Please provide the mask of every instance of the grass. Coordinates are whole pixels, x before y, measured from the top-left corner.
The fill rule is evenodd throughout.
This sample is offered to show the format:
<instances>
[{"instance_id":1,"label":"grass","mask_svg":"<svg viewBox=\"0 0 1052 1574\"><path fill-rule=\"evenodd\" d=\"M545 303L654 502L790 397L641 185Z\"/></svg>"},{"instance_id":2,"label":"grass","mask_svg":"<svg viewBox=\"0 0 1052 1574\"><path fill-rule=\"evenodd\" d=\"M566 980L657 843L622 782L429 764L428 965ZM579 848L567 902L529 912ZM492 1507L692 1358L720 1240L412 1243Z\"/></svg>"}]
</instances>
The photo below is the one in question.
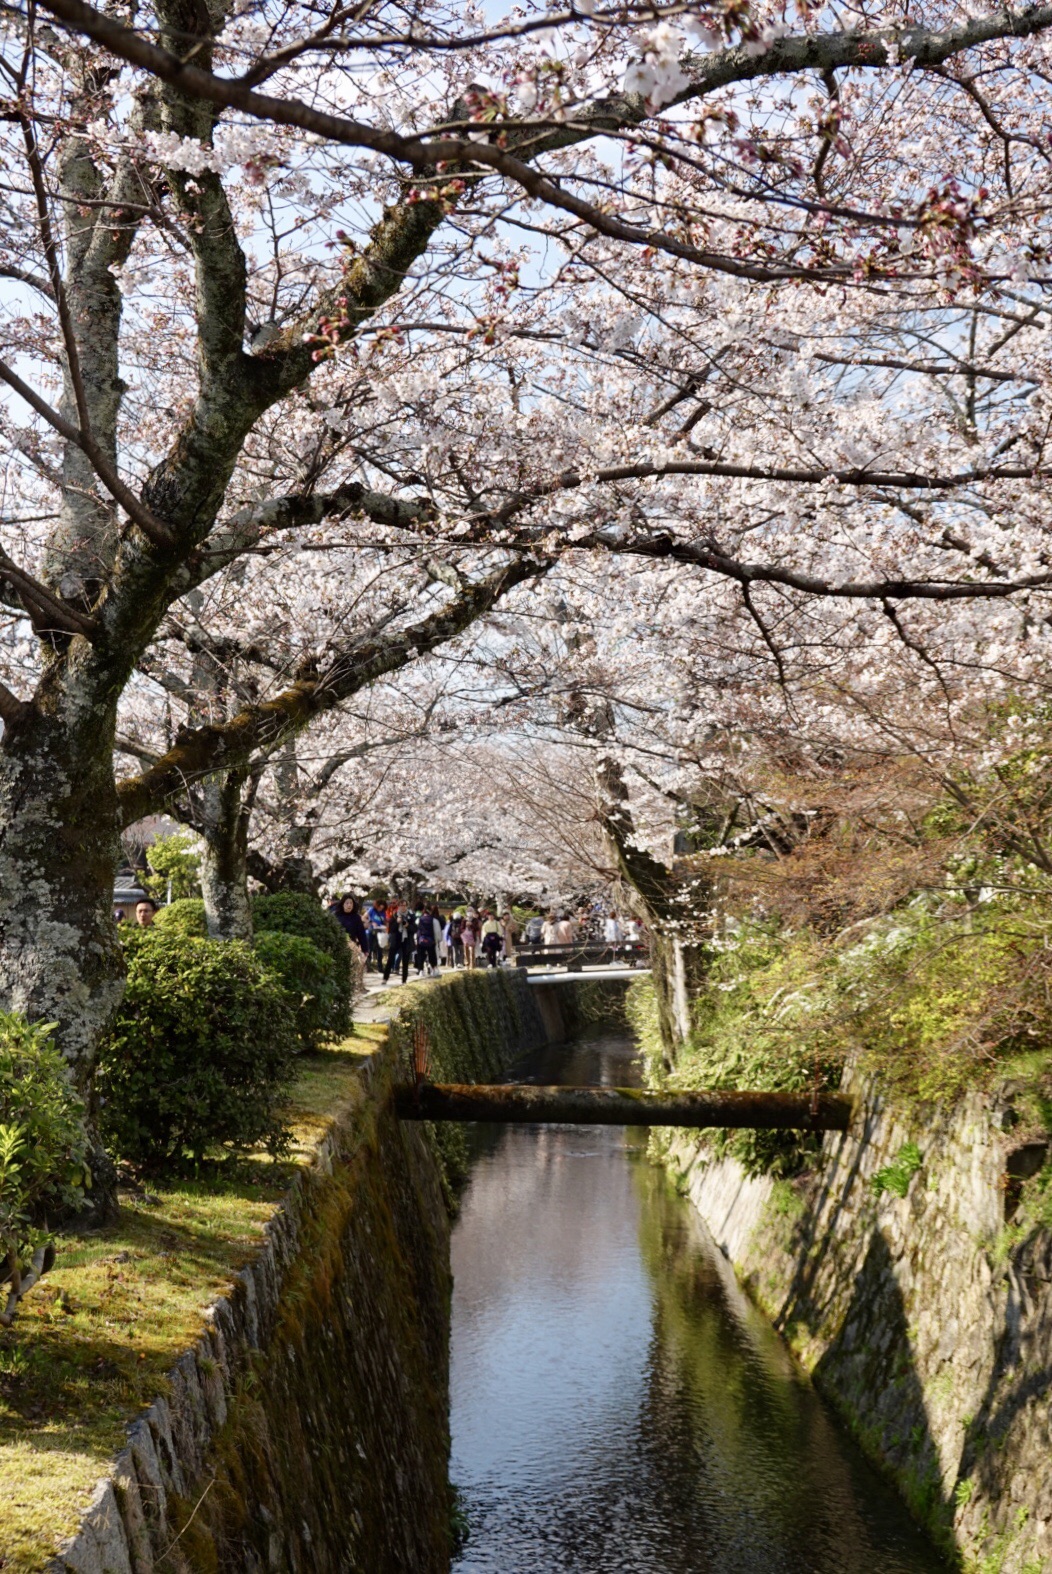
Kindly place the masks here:
<instances>
[{"instance_id":1,"label":"grass","mask_svg":"<svg viewBox=\"0 0 1052 1574\"><path fill-rule=\"evenodd\" d=\"M103 1231L60 1236L56 1268L27 1298L12 1329L0 1331L0 1570L25 1574L42 1569L75 1527L97 1484L124 1443L126 1426L165 1389L165 1374L204 1329L204 1310L228 1289L237 1271L249 1260L298 1167L307 1164L337 1111L355 1096L362 1056L371 1053L385 1037L385 1026L361 1024L339 1047L303 1058L288 1109L294 1142L290 1159L276 1164L264 1157L215 1167L203 1178L121 1194L120 1222Z\"/></svg>"}]
</instances>

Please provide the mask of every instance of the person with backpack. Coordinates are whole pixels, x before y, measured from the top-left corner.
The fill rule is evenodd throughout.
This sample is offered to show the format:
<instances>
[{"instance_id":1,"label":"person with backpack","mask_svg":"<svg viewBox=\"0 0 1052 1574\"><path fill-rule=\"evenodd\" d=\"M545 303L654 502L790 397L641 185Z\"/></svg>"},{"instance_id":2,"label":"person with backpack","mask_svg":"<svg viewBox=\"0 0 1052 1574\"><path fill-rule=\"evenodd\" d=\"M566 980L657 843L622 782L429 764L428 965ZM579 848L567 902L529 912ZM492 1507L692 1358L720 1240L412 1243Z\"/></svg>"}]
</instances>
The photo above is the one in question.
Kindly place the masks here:
<instances>
[{"instance_id":1,"label":"person with backpack","mask_svg":"<svg viewBox=\"0 0 1052 1574\"><path fill-rule=\"evenodd\" d=\"M430 908L425 905L421 909L416 919L416 945L414 963L418 977L424 970L429 975L437 970L437 955L436 951L434 917Z\"/></svg>"},{"instance_id":2,"label":"person with backpack","mask_svg":"<svg viewBox=\"0 0 1052 1574\"><path fill-rule=\"evenodd\" d=\"M462 939L463 916L454 912L451 916L446 927L445 936L448 965L454 969L462 967L464 963L464 951Z\"/></svg>"}]
</instances>

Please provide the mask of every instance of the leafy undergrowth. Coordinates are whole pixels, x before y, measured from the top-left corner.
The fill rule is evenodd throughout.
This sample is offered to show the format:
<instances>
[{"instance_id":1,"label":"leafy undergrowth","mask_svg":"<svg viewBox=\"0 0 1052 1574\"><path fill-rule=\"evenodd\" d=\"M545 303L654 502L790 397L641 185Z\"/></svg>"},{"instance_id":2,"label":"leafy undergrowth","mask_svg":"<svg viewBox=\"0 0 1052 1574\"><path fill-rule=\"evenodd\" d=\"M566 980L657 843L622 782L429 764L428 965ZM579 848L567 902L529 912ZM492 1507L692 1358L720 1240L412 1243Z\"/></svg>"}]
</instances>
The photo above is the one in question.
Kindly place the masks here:
<instances>
[{"instance_id":1,"label":"leafy undergrowth","mask_svg":"<svg viewBox=\"0 0 1052 1574\"><path fill-rule=\"evenodd\" d=\"M236 1272L249 1260L299 1164L306 1163L336 1112L354 1093L362 1056L378 1047L384 1028L362 1025L339 1047L301 1059L288 1111L294 1137L292 1157L280 1163L261 1158L212 1169L197 1180L122 1194L120 1222L104 1231L58 1236L59 1257L51 1274L27 1298L14 1327L0 1334L0 1568L25 1574L43 1568L63 1538L71 1534L98 1481L124 1443L126 1423L165 1389L165 1374L202 1331L206 1307L228 1289Z\"/></svg>"},{"instance_id":2,"label":"leafy undergrowth","mask_svg":"<svg viewBox=\"0 0 1052 1574\"><path fill-rule=\"evenodd\" d=\"M1048 1130L1052 1103L1052 890L1033 899L964 899L958 892L923 892L896 909L830 936L776 921L742 921L712 948L706 986L694 1004L692 1032L671 1073L663 1073L657 1051L656 1013L645 986L635 986L630 1012L645 1043L652 1084L683 1088L762 1088L793 1092L837 1086L846 1057L855 1056L864 1071L879 1072L892 1096L905 1104L952 1103L970 1089L984 1090L1010 1078L1025 1129ZM809 1165L818 1141L780 1133L738 1132L711 1135L714 1149L734 1154L751 1173L791 1174Z\"/></svg>"}]
</instances>

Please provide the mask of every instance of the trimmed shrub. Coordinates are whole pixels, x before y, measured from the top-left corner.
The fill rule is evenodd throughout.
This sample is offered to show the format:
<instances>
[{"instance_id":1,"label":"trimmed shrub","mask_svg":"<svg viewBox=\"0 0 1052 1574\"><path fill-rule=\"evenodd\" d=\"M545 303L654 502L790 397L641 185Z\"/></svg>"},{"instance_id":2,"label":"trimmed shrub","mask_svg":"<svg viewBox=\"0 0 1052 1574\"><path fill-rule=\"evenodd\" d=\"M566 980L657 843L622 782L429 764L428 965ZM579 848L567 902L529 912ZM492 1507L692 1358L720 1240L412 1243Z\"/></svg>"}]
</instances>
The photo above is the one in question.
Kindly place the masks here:
<instances>
[{"instance_id":1,"label":"trimmed shrub","mask_svg":"<svg viewBox=\"0 0 1052 1574\"><path fill-rule=\"evenodd\" d=\"M204 902L202 898L184 898L173 901L170 905L159 908L155 916L154 925L186 937L207 938L207 925Z\"/></svg>"},{"instance_id":2,"label":"trimmed shrub","mask_svg":"<svg viewBox=\"0 0 1052 1574\"><path fill-rule=\"evenodd\" d=\"M284 1148L288 1135L277 1111L289 1085L292 1059L298 1047L295 1020L280 982L245 943L213 941L179 933L177 928L157 926L126 935L127 988L114 1026L100 1054L96 1085L102 1100L100 1126L114 1153L147 1171L178 1170L197 1163L214 1150L240 1151L262 1144L275 1154Z\"/></svg>"},{"instance_id":3,"label":"trimmed shrub","mask_svg":"<svg viewBox=\"0 0 1052 1574\"><path fill-rule=\"evenodd\" d=\"M346 935L334 918L313 898L304 894L289 892L255 897L252 901L252 918L257 935L263 932L277 932L302 936L332 958L334 964L332 997L328 1017L324 1025L325 1032L340 1038L350 1032L352 993L352 960Z\"/></svg>"},{"instance_id":4,"label":"trimmed shrub","mask_svg":"<svg viewBox=\"0 0 1052 1574\"><path fill-rule=\"evenodd\" d=\"M83 1103L73 1087L66 1061L50 1039L55 1024L30 1024L20 1015L0 1011L0 1255L9 1259L12 1253L20 1268L51 1239L45 1223L48 1216L69 1211L83 1201L83 1189L90 1181Z\"/></svg>"},{"instance_id":5,"label":"trimmed shrub","mask_svg":"<svg viewBox=\"0 0 1052 1574\"><path fill-rule=\"evenodd\" d=\"M329 1024L337 1010L335 968L333 958L301 934L262 930L255 935L254 950L268 971L280 980L294 1014L298 1033L304 1049L315 1049L329 1033Z\"/></svg>"}]
</instances>

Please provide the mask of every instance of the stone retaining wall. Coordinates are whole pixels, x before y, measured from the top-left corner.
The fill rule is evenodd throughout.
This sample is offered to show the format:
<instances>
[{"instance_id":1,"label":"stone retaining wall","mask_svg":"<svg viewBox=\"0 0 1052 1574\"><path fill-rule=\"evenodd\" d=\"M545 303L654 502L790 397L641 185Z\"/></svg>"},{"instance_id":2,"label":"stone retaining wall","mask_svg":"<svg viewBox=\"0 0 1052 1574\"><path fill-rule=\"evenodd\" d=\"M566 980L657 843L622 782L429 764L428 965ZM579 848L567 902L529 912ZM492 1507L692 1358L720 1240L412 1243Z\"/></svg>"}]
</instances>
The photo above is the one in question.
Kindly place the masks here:
<instances>
[{"instance_id":1,"label":"stone retaining wall","mask_svg":"<svg viewBox=\"0 0 1052 1574\"><path fill-rule=\"evenodd\" d=\"M770 1315L870 1454L895 1479L916 1513L940 1540L985 1574L1041 1574L1052 1566L1052 1235L1038 1230L1010 1249L1005 1229L1007 1169L1012 1148L1010 1108L975 1096L952 1113L908 1120L888 1106L877 1083L848 1076L845 1085L859 1097L862 1114L850 1134L828 1134L819 1171L803 1185L748 1178L733 1160L716 1161L693 1134L676 1134L664 1157L751 1294ZM915 1143L922 1158L903 1198L873 1185L877 1172L895 1164L907 1143Z\"/></svg>"},{"instance_id":2,"label":"stone retaining wall","mask_svg":"<svg viewBox=\"0 0 1052 1574\"><path fill-rule=\"evenodd\" d=\"M398 1066L391 1046L364 1061L355 1094L342 1109L266 1230L265 1243L228 1294L208 1310L206 1331L169 1374L167 1392L129 1426L127 1442L73 1537L50 1566L51 1574L194 1574L198 1571L242 1571L246 1574L443 1574L449 1565L450 1509L448 1477L449 1179L443 1157L423 1127L394 1118L390 1095ZM543 1030L526 981L477 975L460 975L430 991L407 993L407 1011L444 1022L443 1062L465 1081L500 1073L514 1055L543 1042ZM399 1021L389 1035L396 1046L408 1036Z\"/></svg>"}]
</instances>

